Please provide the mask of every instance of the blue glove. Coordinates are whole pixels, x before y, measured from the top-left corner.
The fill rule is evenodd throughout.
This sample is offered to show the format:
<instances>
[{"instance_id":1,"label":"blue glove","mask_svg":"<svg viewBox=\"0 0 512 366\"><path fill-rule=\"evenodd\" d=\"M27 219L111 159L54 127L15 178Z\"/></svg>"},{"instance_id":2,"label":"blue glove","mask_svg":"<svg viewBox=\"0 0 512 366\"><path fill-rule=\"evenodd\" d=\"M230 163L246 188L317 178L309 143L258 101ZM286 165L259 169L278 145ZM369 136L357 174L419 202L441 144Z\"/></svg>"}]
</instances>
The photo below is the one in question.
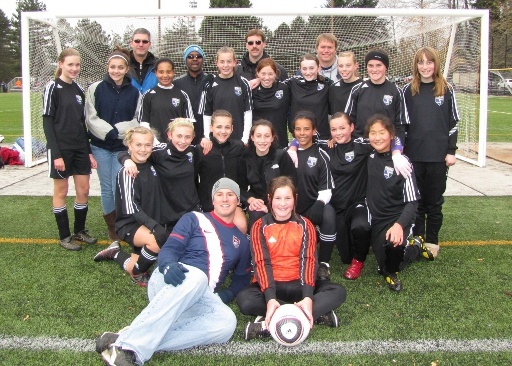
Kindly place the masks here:
<instances>
[{"instance_id":1,"label":"blue glove","mask_svg":"<svg viewBox=\"0 0 512 366\"><path fill-rule=\"evenodd\" d=\"M323 215L323 210L325 205L322 201L318 200L310 207L310 208L306 216L307 216L314 225L319 225L322 223Z\"/></svg>"},{"instance_id":2,"label":"blue glove","mask_svg":"<svg viewBox=\"0 0 512 366\"><path fill-rule=\"evenodd\" d=\"M164 282L171 285L176 287L182 283L185 278L185 273L190 271L180 263L176 262L171 264L166 267L163 272L164 278Z\"/></svg>"},{"instance_id":3,"label":"blue glove","mask_svg":"<svg viewBox=\"0 0 512 366\"><path fill-rule=\"evenodd\" d=\"M105 137L105 141L110 140L116 140L118 138L119 134L119 133L116 127L112 127L114 128L110 131L109 131Z\"/></svg>"}]
</instances>

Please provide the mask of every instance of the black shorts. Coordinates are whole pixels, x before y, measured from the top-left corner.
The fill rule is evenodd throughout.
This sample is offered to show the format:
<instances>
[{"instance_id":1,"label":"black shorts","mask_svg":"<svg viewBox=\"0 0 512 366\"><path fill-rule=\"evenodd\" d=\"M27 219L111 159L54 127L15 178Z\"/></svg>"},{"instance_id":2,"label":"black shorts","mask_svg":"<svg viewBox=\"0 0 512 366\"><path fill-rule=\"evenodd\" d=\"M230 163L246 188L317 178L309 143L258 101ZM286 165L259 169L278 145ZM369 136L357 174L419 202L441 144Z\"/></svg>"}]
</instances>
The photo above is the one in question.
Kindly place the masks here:
<instances>
[{"instance_id":1,"label":"black shorts","mask_svg":"<svg viewBox=\"0 0 512 366\"><path fill-rule=\"evenodd\" d=\"M117 233L121 238L122 240L126 242L130 245L132 249L135 247L133 242L135 234L140 227L143 226L138 223L134 222L122 226L118 231L117 229Z\"/></svg>"},{"instance_id":2,"label":"black shorts","mask_svg":"<svg viewBox=\"0 0 512 366\"><path fill-rule=\"evenodd\" d=\"M135 234L140 228L144 226L134 222L135 223L130 223L125 225L116 231L120 238L124 241L129 244L134 254L140 255L142 247L135 246L133 241ZM175 224L163 225L165 229L171 232ZM164 243L158 243L160 249Z\"/></svg>"},{"instance_id":3,"label":"black shorts","mask_svg":"<svg viewBox=\"0 0 512 366\"><path fill-rule=\"evenodd\" d=\"M61 155L64 161L66 169L65 171L60 171L55 169L54 163L54 159L51 155L51 151L50 148L47 152L47 158L49 170L49 177L55 179L66 179L74 175L91 175L91 164L90 160L89 153L85 151L65 150L61 150Z\"/></svg>"}]
</instances>

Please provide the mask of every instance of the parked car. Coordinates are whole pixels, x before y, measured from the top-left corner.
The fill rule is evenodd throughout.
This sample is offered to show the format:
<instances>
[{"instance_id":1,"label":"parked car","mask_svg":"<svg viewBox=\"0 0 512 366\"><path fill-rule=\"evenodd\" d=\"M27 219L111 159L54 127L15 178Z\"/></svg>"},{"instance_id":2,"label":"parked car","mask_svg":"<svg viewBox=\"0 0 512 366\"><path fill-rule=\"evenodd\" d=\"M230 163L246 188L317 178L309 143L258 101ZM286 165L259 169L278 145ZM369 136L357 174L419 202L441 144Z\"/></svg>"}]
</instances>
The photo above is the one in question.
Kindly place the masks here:
<instances>
[{"instance_id":1,"label":"parked car","mask_svg":"<svg viewBox=\"0 0 512 366\"><path fill-rule=\"evenodd\" d=\"M510 88L512 88L512 79L508 78L510 79L503 79L497 83L498 89L503 90L507 85Z\"/></svg>"}]
</instances>

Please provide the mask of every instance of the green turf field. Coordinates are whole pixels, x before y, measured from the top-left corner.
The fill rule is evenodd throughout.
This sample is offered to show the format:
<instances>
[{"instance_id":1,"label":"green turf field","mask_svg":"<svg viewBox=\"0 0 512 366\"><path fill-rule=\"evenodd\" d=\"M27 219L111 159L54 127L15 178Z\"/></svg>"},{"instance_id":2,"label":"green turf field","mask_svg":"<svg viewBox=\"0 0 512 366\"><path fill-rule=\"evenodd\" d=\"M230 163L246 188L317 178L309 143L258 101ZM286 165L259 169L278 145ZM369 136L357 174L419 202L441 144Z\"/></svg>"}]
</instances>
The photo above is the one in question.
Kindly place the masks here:
<instances>
[{"instance_id":1,"label":"green turf field","mask_svg":"<svg viewBox=\"0 0 512 366\"><path fill-rule=\"evenodd\" d=\"M4 143L12 143L19 137L23 136L22 107L22 93L18 92L13 92L11 93L0 93L0 132L5 138Z\"/></svg>"},{"instance_id":2,"label":"green turf field","mask_svg":"<svg viewBox=\"0 0 512 366\"><path fill-rule=\"evenodd\" d=\"M489 98L488 111L488 142L512 142L512 125L510 122L512 110L512 97L501 97L491 96ZM0 93L0 134L4 135L6 142L14 142L15 139L23 135L22 118L22 108L21 93Z\"/></svg>"},{"instance_id":3,"label":"green turf field","mask_svg":"<svg viewBox=\"0 0 512 366\"><path fill-rule=\"evenodd\" d=\"M491 96L488 101L488 142L512 142L512 97L503 97Z\"/></svg>"},{"instance_id":4,"label":"green turf field","mask_svg":"<svg viewBox=\"0 0 512 366\"><path fill-rule=\"evenodd\" d=\"M231 305L238 317L238 327L232 342L227 345L191 350L173 354L157 354L147 365L329 365L512 365L512 273L510 266L512 255L512 197L447 197L444 207L445 221L440 235L442 248L439 258L432 262L423 261L413 264L400 275L405 289L399 294L389 291L381 276L377 275L373 255L369 256L362 277L355 281L342 280L342 266L334 254L332 264L333 281L342 283L347 289L347 301L336 311L341 321L339 329L315 327L304 344L291 350L279 347L272 340L243 342L242 332L244 324L252 318L238 314L236 305ZM127 325L147 303L145 290L132 284L127 276L112 262L95 263L92 258L102 245L86 246L81 252L67 252L55 244L56 227L51 210L51 197L0 196L0 243L2 250L0 257L0 277L3 283L0 299L0 365L102 365L99 355L94 352L94 338L107 330L117 330ZM107 237L102 220L99 197L91 197L88 227L104 244Z\"/></svg>"}]
</instances>

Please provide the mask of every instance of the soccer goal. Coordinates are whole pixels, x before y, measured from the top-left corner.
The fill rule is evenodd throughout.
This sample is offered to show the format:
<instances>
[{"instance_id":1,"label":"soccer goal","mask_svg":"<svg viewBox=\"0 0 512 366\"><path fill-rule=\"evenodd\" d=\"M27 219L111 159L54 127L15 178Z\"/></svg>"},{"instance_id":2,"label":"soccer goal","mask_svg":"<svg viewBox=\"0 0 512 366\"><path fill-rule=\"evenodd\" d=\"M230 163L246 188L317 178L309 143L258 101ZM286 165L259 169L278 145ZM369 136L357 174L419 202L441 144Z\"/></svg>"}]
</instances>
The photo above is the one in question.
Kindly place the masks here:
<instances>
[{"instance_id":1,"label":"soccer goal","mask_svg":"<svg viewBox=\"0 0 512 366\"><path fill-rule=\"evenodd\" d=\"M431 46L440 52L444 74L455 87L461 120L459 124L458 157L480 166L485 166L487 115L489 19L487 10L450 10L386 9L355 9L329 8L274 12L251 9L191 9L171 12L161 10L140 14L130 13L115 15L92 13L88 14L32 12L22 14L22 56L24 88L23 93L24 140L29 141L33 138L44 141L41 112L42 92L45 84L53 78L58 54L63 48L72 47L80 50L82 66L78 82L85 88L94 82L102 79L106 71L107 55L116 44L127 47L134 28L145 27L152 33L152 52L159 57L169 57L175 61L178 75L185 71L181 52L190 44L199 44L205 51L205 72L215 72L215 52L223 45L234 47L238 59L245 53L244 36L249 29L262 27L267 37L267 52L292 75L298 69L299 57L306 53L315 53L315 39L321 33L334 33L339 41L338 52L352 50L360 63L360 73L365 77L364 56L368 50L379 46L390 54L389 78L401 86L410 78L413 56L416 50L423 46ZM26 166L30 166L44 161L45 157L30 152L31 146L27 144Z\"/></svg>"}]
</instances>

